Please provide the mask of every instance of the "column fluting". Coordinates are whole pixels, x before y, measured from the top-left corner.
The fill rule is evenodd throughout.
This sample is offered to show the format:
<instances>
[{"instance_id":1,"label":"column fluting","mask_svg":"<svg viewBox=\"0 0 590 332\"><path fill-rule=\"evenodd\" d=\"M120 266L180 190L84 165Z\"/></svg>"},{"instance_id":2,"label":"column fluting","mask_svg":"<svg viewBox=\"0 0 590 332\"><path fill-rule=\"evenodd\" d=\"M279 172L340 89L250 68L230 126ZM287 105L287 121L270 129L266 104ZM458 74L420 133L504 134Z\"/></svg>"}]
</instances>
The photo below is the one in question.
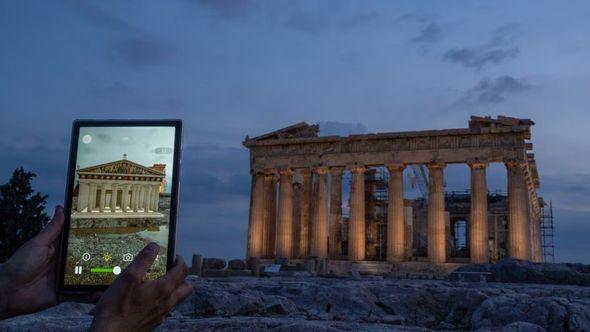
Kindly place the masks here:
<instances>
[{"instance_id":1,"label":"column fluting","mask_svg":"<svg viewBox=\"0 0 590 332\"><path fill-rule=\"evenodd\" d=\"M387 165L389 173L389 178L388 187L389 191L388 195L387 220L387 262L400 262L404 260L405 236L404 211L403 173L405 166L406 165L400 164Z\"/></svg>"},{"instance_id":2,"label":"column fluting","mask_svg":"<svg viewBox=\"0 0 590 332\"><path fill-rule=\"evenodd\" d=\"M471 170L471 195L470 218L469 232L470 254L470 259L471 263L480 264L484 264L489 262L489 245L488 212L488 194L486 174L487 162L476 161L468 164Z\"/></svg>"},{"instance_id":3,"label":"column fluting","mask_svg":"<svg viewBox=\"0 0 590 332\"><path fill-rule=\"evenodd\" d=\"M351 191L350 200L350 211L348 237L348 259L352 261L361 261L365 259L366 250L365 245L365 236L366 232L365 227L365 180L364 173L366 169L362 166L354 166L350 168L352 175Z\"/></svg>"},{"instance_id":4,"label":"column fluting","mask_svg":"<svg viewBox=\"0 0 590 332\"><path fill-rule=\"evenodd\" d=\"M428 219L428 234L427 245L428 259L434 263L442 263L446 261L446 242L445 219L444 175L444 171L445 164L441 162L436 162L428 165L429 173Z\"/></svg>"},{"instance_id":5,"label":"column fluting","mask_svg":"<svg viewBox=\"0 0 590 332\"><path fill-rule=\"evenodd\" d=\"M293 198L292 177L293 173L291 169L283 169L279 171L280 175L279 191L278 220L277 227L276 250L276 256L279 257L291 258L292 252L292 235L293 229L292 225L293 209Z\"/></svg>"},{"instance_id":6,"label":"column fluting","mask_svg":"<svg viewBox=\"0 0 590 332\"><path fill-rule=\"evenodd\" d=\"M314 172L317 178L317 192L314 200L315 206L312 224L311 251L311 256L322 258L327 257L328 253L328 240L327 210L328 206L327 183L327 175L328 169L324 167L319 167L314 169Z\"/></svg>"}]
</instances>

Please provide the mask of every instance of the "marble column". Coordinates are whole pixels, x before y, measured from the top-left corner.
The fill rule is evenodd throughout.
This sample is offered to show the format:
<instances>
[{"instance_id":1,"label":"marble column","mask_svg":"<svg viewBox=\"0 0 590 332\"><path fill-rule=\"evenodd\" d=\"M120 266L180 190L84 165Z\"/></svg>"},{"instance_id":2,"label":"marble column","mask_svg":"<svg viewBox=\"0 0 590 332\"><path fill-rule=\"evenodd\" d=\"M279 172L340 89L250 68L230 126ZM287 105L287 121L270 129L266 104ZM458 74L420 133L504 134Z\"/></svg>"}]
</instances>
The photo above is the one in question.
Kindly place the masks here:
<instances>
[{"instance_id":1,"label":"marble column","mask_svg":"<svg viewBox=\"0 0 590 332\"><path fill-rule=\"evenodd\" d=\"M292 258L299 258L300 256L299 252L300 234L300 219L301 210L302 186L299 178L296 179L294 174L293 193L293 249Z\"/></svg>"},{"instance_id":2,"label":"marble column","mask_svg":"<svg viewBox=\"0 0 590 332\"><path fill-rule=\"evenodd\" d=\"M106 201L106 184L101 184L100 187L100 198L99 211L103 213L106 205L105 199Z\"/></svg>"},{"instance_id":3,"label":"marble column","mask_svg":"<svg viewBox=\"0 0 590 332\"><path fill-rule=\"evenodd\" d=\"M293 173L291 169L286 168L279 171L280 175L279 192L278 219L276 237L276 257L292 258L292 237L293 228L292 224L293 210L293 204L292 177Z\"/></svg>"},{"instance_id":4,"label":"marble column","mask_svg":"<svg viewBox=\"0 0 590 332\"><path fill-rule=\"evenodd\" d=\"M132 208L130 207L132 203L131 202L132 196L131 191L133 186L129 184L127 185L122 186L121 191L121 208L123 212L127 212L127 211Z\"/></svg>"},{"instance_id":5,"label":"marble column","mask_svg":"<svg viewBox=\"0 0 590 332\"><path fill-rule=\"evenodd\" d=\"M79 182L78 197L77 203L77 207L76 212L81 212L88 207L89 195L89 186L87 182Z\"/></svg>"},{"instance_id":6,"label":"marble column","mask_svg":"<svg viewBox=\"0 0 590 332\"><path fill-rule=\"evenodd\" d=\"M110 206L110 210L111 212L115 212L116 208L117 187L117 185L115 184L111 184L111 189Z\"/></svg>"},{"instance_id":7,"label":"marble column","mask_svg":"<svg viewBox=\"0 0 590 332\"><path fill-rule=\"evenodd\" d=\"M264 174L264 206L263 241L263 257L272 258L275 256L276 235L276 185L277 178L275 173L271 171Z\"/></svg>"},{"instance_id":8,"label":"marble column","mask_svg":"<svg viewBox=\"0 0 590 332\"><path fill-rule=\"evenodd\" d=\"M314 198L315 205L312 224L311 249L311 256L322 258L328 257L328 239L327 210L328 206L327 179L327 175L328 169L324 167L319 167L314 169L314 172L317 178L317 191L315 199Z\"/></svg>"},{"instance_id":9,"label":"marble column","mask_svg":"<svg viewBox=\"0 0 590 332\"><path fill-rule=\"evenodd\" d=\"M159 210L159 198L160 194L159 189L159 185L155 185L154 188L154 198L153 207L153 211L156 212Z\"/></svg>"},{"instance_id":10,"label":"marble column","mask_svg":"<svg viewBox=\"0 0 590 332\"><path fill-rule=\"evenodd\" d=\"M89 183L89 188L88 203L88 207L87 212L92 212L92 211L95 207L96 201L95 203L96 195L96 191L97 185L94 183Z\"/></svg>"},{"instance_id":11,"label":"marble column","mask_svg":"<svg viewBox=\"0 0 590 332\"><path fill-rule=\"evenodd\" d=\"M250 221L248 231L248 248L247 257L261 257L263 254L263 227L264 219L263 221L264 213L264 175L261 173L255 173L252 180L253 182L252 186L250 214Z\"/></svg>"},{"instance_id":12,"label":"marble column","mask_svg":"<svg viewBox=\"0 0 590 332\"><path fill-rule=\"evenodd\" d=\"M138 199L140 194L139 192L139 188L137 184L134 184L132 187L132 199L131 208L133 212L138 212Z\"/></svg>"},{"instance_id":13,"label":"marble column","mask_svg":"<svg viewBox=\"0 0 590 332\"><path fill-rule=\"evenodd\" d=\"M145 212L149 212L151 209L151 203L150 205L152 194L152 186L148 184L146 186L146 194L144 198L144 210Z\"/></svg>"},{"instance_id":14,"label":"marble column","mask_svg":"<svg viewBox=\"0 0 590 332\"><path fill-rule=\"evenodd\" d=\"M299 251L299 258L306 258L310 256L311 240L311 227L312 207L311 203L313 188L313 179L311 171L308 169L301 169L300 172L302 179L302 193L300 209L301 209L300 216L300 222Z\"/></svg>"},{"instance_id":15,"label":"marble column","mask_svg":"<svg viewBox=\"0 0 590 332\"><path fill-rule=\"evenodd\" d=\"M528 195L524 179L524 171L525 163L517 160L509 160L505 162L507 170L508 180L508 200L509 206L508 229L508 256L513 258L526 260L530 259L530 237L527 235L529 231L527 219L528 199Z\"/></svg>"},{"instance_id":16,"label":"marble column","mask_svg":"<svg viewBox=\"0 0 590 332\"><path fill-rule=\"evenodd\" d=\"M348 259L352 261L361 261L365 259L366 250L365 245L365 236L366 232L365 227L365 176L364 178L365 167L359 166L354 166L350 168L352 175L351 191L350 200L350 211L348 237Z\"/></svg>"},{"instance_id":17,"label":"marble column","mask_svg":"<svg viewBox=\"0 0 590 332\"><path fill-rule=\"evenodd\" d=\"M470 253L470 262L476 264L483 264L489 263L488 204L488 195L486 175L487 162L475 161L468 164L471 170L471 201L469 233Z\"/></svg>"},{"instance_id":18,"label":"marble column","mask_svg":"<svg viewBox=\"0 0 590 332\"><path fill-rule=\"evenodd\" d=\"M343 225L342 214L342 178L344 167L332 167L330 170L330 216L329 218L330 226L329 255L331 259L341 259L342 253L342 229Z\"/></svg>"},{"instance_id":19,"label":"marble column","mask_svg":"<svg viewBox=\"0 0 590 332\"><path fill-rule=\"evenodd\" d=\"M404 260L405 231L404 216L404 203L403 180L403 171L406 165L402 164L393 164L391 165L387 165L389 172L389 181L388 185L389 193L388 197L387 224L387 262L400 262Z\"/></svg>"},{"instance_id":20,"label":"marble column","mask_svg":"<svg viewBox=\"0 0 590 332\"><path fill-rule=\"evenodd\" d=\"M446 260L446 241L445 218L444 176L444 171L445 164L441 162L436 162L428 165L429 173L428 219L427 249L429 261L435 263L444 263Z\"/></svg>"}]
</instances>

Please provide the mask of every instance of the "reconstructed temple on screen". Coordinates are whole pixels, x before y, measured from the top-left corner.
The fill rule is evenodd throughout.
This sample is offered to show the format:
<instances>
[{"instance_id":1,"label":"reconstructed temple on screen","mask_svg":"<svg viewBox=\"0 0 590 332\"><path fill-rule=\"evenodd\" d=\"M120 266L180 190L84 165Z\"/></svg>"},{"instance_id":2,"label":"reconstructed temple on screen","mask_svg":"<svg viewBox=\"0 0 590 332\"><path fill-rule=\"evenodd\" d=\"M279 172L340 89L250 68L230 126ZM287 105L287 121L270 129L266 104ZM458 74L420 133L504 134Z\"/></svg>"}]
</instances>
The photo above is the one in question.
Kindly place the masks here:
<instances>
[{"instance_id":1,"label":"reconstructed temple on screen","mask_svg":"<svg viewBox=\"0 0 590 332\"><path fill-rule=\"evenodd\" d=\"M122 159L108 163L77 169L76 173L78 178L74 193L74 202L72 218L160 218L164 215L158 212L159 206L160 194L163 190L165 185L165 164L155 164L149 168L129 160L124 154Z\"/></svg>"},{"instance_id":2,"label":"reconstructed temple on screen","mask_svg":"<svg viewBox=\"0 0 590 332\"><path fill-rule=\"evenodd\" d=\"M339 136L319 136L319 126L301 123L253 138L246 137L243 143L250 151L250 165L252 180L247 256L265 259L286 258L292 260L310 258L328 258L332 261L385 261L391 263L422 261L434 263L487 263L507 256L537 262L543 261L541 226L543 202L537 195L539 179L531 143L531 120L499 116L495 118L472 116L468 128ZM464 192L445 192L444 171L448 164L466 164L470 167L471 187ZM506 192L488 192L486 171L490 163L500 163L506 166ZM411 174L423 192L422 196L411 200L404 197L404 174ZM347 186L350 192L342 193Z\"/></svg>"}]
</instances>

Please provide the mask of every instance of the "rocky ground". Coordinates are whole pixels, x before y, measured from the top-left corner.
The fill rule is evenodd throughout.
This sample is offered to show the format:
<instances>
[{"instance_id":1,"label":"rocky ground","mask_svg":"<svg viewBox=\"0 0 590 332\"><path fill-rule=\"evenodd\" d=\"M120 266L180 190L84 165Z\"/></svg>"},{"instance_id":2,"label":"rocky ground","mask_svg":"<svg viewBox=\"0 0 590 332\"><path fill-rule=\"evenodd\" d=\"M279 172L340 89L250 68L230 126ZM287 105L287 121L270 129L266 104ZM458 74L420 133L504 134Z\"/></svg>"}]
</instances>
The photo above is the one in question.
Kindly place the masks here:
<instances>
[{"instance_id":1,"label":"rocky ground","mask_svg":"<svg viewBox=\"0 0 590 332\"><path fill-rule=\"evenodd\" d=\"M188 280L196 286L193 296L177 306L159 330L228 331L258 331L263 330L286 331L428 331L432 330L529 331L590 331L590 287L571 285L564 285L458 282L427 280L398 280L385 277L312 277L297 273L291 276L253 278L249 277L200 278L190 276ZM93 306L85 304L65 303L37 314L18 317L0 322L0 331L37 331L40 327L47 331L82 331L90 325L91 317L86 314Z\"/></svg>"}]
</instances>

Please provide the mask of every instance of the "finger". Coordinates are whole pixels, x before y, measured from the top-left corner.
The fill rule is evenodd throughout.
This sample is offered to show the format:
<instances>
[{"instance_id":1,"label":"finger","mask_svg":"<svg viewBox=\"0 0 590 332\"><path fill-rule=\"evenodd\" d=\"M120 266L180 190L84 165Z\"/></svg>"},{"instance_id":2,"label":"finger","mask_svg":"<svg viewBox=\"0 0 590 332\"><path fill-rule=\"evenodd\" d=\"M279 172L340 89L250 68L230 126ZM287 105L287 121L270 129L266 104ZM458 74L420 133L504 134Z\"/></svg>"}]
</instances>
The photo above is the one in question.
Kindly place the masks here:
<instances>
[{"instance_id":1,"label":"finger","mask_svg":"<svg viewBox=\"0 0 590 332\"><path fill-rule=\"evenodd\" d=\"M159 286L163 287L169 293L173 291L176 286L182 283L185 279L188 274L188 268L184 261L181 257L177 255L174 267L164 276L157 280L156 283Z\"/></svg>"},{"instance_id":2,"label":"finger","mask_svg":"<svg viewBox=\"0 0 590 332\"><path fill-rule=\"evenodd\" d=\"M189 296L192 295L193 291L193 287L190 283L185 281L178 287L175 290L171 297L173 301L173 305L174 305L180 302Z\"/></svg>"},{"instance_id":3,"label":"finger","mask_svg":"<svg viewBox=\"0 0 590 332\"><path fill-rule=\"evenodd\" d=\"M63 207L58 205L55 209L54 215L51 222L35 237L33 239L34 242L40 245L51 245L58 237L61 233L63 229L64 223L64 218Z\"/></svg>"},{"instance_id":4,"label":"finger","mask_svg":"<svg viewBox=\"0 0 590 332\"><path fill-rule=\"evenodd\" d=\"M153 263L159 251L159 246L155 243L152 242L142 249L133 261L125 270L123 274L126 278L130 278L136 282L141 282L146 273Z\"/></svg>"}]
</instances>

